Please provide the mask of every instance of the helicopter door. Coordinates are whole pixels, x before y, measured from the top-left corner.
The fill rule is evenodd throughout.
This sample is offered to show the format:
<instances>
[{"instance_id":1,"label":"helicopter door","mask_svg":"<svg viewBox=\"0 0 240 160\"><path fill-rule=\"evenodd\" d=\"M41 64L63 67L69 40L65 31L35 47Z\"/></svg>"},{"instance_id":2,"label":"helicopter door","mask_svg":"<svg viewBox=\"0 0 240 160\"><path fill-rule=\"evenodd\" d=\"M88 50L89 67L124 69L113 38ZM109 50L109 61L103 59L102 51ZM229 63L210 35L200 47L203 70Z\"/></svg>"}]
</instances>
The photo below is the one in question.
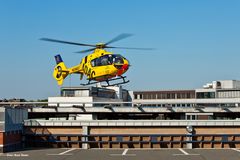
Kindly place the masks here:
<instances>
[{"instance_id":1,"label":"helicopter door","mask_svg":"<svg viewBox=\"0 0 240 160\"><path fill-rule=\"evenodd\" d=\"M102 56L91 61L91 65L92 65L94 72L95 70L95 75L96 77L105 76L109 74L110 74L109 67L109 65L112 65L112 61L111 56L107 55L103 55L105 56Z\"/></svg>"}]
</instances>

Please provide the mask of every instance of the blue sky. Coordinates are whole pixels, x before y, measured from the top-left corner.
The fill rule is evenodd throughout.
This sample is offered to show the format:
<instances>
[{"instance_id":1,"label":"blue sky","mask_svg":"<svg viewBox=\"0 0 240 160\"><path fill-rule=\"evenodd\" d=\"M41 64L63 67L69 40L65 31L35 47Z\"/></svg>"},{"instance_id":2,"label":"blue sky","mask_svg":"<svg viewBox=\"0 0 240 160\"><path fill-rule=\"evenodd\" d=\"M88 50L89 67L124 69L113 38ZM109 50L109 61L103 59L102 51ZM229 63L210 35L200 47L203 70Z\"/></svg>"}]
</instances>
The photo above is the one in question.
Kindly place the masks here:
<instances>
[{"instance_id":1,"label":"blue sky","mask_svg":"<svg viewBox=\"0 0 240 160\"><path fill-rule=\"evenodd\" d=\"M199 88L205 83L215 80L232 79L240 79L239 61L240 57L240 1L236 0L226 1L228 0L180 0L121 0L117 1L105 0L100 1L94 0L83 1L77 0L43 0L39 1L25 0L20 1L16 0L2 0L0 3L0 62L1 71L0 90L0 99L5 98L12 98L39 99L57 95L59 94L59 88L52 76L53 67L55 66L54 55L60 53L67 66L72 66L78 64L84 55L72 53L87 48L41 41L37 39L44 37L87 43L105 42L121 33L131 33L135 35L125 40L114 43L113 46L136 47L152 47L158 49L154 51L112 50L115 53L121 54L129 60L132 66L126 74L131 82L124 87L133 90L183 89L188 89ZM65 80L65 86L70 85L75 86L80 84L78 75L73 75Z\"/></svg>"}]
</instances>

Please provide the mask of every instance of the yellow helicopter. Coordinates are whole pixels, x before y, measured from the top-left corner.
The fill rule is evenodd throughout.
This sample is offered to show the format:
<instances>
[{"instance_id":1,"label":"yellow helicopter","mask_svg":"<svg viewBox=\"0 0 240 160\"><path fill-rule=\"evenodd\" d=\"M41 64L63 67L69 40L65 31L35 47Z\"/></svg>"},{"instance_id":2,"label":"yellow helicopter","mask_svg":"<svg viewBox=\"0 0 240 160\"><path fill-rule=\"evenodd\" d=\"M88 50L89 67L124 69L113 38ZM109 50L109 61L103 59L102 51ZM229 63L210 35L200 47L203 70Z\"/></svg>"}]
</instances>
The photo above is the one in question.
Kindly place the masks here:
<instances>
[{"instance_id":1,"label":"yellow helicopter","mask_svg":"<svg viewBox=\"0 0 240 160\"><path fill-rule=\"evenodd\" d=\"M60 55L56 55L55 58L57 64L54 69L53 76L57 81L58 85L62 85L65 78L70 74L80 74L80 80L84 79L83 78L83 74L87 76L88 83L82 84L83 85L89 85L94 84L100 82L105 82L108 84L105 86L111 86L128 83L130 81L125 79L127 76L122 76L129 68L130 65L128 60L119 54L114 54L103 49L107 48L128 49L146 50L150 50L152 48L137 48L119 47L107 46L112 43L131 36L133 35L125 33L119 35L106 43L99 43L95 45L89 44L78 43L46 38L41 38L40 40L74 45L87 46L94 47L89 49L77 52L75 53L86 53L92 51L94 52L84 57L79 64L70 68L67 68L62 59ZM121 78L122 82L111 84L108 82L118 80Z\"/></svg>"}]
</instances>

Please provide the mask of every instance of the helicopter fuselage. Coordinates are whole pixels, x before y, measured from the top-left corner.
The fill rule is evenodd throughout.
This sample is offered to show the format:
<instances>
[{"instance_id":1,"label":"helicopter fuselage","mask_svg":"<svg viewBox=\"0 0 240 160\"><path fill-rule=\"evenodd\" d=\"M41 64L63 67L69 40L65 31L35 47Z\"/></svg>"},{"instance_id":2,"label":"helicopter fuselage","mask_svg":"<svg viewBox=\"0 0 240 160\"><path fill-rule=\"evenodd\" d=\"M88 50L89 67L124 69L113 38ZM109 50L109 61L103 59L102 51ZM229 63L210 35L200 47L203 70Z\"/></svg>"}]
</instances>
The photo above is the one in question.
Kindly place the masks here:
<instances>
[{"instance_id":1,"label":"helicopter fuselage","mask_svg":"<svg viewBox=\"0 0 240 160\"><path fill-rule=\"evenodd\" d=\"M62 85L63 81L64 78L69 74L81 74L80 79L82 79L84 74L87 78L87 80L92 81L92 80L102 82L100 81L105 81L110 79L114 77L121 76L128 70L129 66L129 61L125 58L122 56L118 54L114 54L103 49L95 49L93 53L88 55L83 58L79 64L70 68L67 68L62 60L59 64L57 61L57 67L56 65L53 73L53 77L57 80L59 85Z\"/></svg>"},{"instance_id":2,"label":"helicopter fuselage","mask_svg":"<svg viewBox=\"0 0 240 160\"><path fill-rule=\"evenodd\" d=\"M129 65L129 61L127 59L120 55L114 54L111 53L113 52L108 52L102 49L96 49L93 53L83 58L80 64L79 64L81 67L84 74L85 75L86 75L88 80L103 81L107 79L109 79L113 77L120 76L125 73L128 69Z\"/></svg>"}]
</instances>

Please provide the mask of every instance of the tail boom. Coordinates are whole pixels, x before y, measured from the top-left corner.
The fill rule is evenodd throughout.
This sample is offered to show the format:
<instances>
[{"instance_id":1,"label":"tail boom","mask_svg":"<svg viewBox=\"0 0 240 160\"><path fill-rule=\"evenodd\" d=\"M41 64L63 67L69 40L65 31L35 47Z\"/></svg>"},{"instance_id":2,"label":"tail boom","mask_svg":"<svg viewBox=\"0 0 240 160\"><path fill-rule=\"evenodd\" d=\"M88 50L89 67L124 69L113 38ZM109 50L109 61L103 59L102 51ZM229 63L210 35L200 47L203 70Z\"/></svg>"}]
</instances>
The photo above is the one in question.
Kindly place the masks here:
<instances>
[{"instance_id":1,"label":"tail boom","mask_svg":"<svg viewBox=\"0 0 240 160\"><path fill-rule=\"evenodd\" d=\"M53 74L53 76L56 80L58 84L58 85L62 85L64 81L65 78L70 74L81 74L81 79L83 75L83 72L81 68L82 68L80 63L79 65L69 68L67 68L60 55L56 55L55 57L56 63L57 64L54 69Z\"/></svg>"}]
</instances>

